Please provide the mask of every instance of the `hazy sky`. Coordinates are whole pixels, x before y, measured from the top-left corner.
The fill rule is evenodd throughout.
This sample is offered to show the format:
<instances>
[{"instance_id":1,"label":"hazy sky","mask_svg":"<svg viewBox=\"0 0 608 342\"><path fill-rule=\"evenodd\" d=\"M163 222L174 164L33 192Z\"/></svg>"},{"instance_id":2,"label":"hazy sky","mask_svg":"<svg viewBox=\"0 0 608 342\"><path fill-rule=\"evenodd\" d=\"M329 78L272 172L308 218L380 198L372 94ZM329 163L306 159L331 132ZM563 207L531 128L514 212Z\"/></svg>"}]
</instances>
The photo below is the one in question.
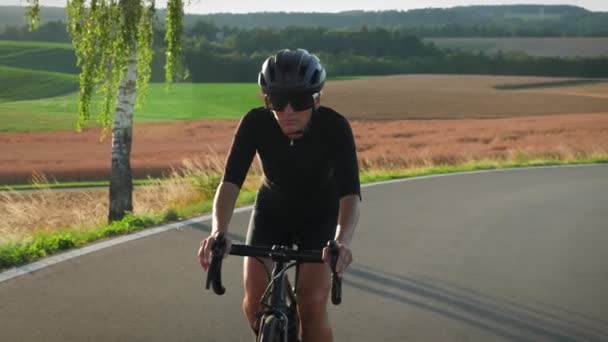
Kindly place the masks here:
<instances>
[{"instance_id":1,"label":"hazy sky","mask_svg":"<svg viewBox=\"0 0 608 342\"><path fill-rule=\"evenodd\" d=\"M308 0L302 1L274 0L184 0L191 3L185 10L189 13L202 13L231 12L238 13L267 11L308 12L336 12L350 10L381 10L394 9L405 10L417 8L436 7L448 7L472 5L518 4L564 4L580 6L593 11L608 11L608 0L520 0L512 1L488 0L484 1L458 0L420 0L416 1L398 0ZM65 6L66 0L39 0L43 6ZM0 0L1 5L13 5L24 4L25 0ZM167 0L157 0L157 7L163 7Z\"/></svg>"}]
</instances>

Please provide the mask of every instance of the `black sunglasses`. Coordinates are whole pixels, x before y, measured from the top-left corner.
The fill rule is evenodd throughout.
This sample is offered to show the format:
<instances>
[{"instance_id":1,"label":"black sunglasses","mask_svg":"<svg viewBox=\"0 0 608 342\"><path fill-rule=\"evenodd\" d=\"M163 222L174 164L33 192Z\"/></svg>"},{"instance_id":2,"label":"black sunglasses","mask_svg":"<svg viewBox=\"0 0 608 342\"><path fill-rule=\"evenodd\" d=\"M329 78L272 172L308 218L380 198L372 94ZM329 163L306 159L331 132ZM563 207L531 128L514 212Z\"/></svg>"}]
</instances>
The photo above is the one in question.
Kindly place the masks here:
<instances>
[{"instance_id":1,"label":"black sunglasses","mask_svg":"<svg viewBox=\"0 0 608 342\"><path fill-rule=\"evenodd\" d=\"M288 103L290 104L294 111L303 111L312 108L314 105L314 101L313 94L309 93L292 93L290 94L272 94L266 95L267 103L270 109L277 111L282 111L286 108Z\"/></svg>"}]
</instances>

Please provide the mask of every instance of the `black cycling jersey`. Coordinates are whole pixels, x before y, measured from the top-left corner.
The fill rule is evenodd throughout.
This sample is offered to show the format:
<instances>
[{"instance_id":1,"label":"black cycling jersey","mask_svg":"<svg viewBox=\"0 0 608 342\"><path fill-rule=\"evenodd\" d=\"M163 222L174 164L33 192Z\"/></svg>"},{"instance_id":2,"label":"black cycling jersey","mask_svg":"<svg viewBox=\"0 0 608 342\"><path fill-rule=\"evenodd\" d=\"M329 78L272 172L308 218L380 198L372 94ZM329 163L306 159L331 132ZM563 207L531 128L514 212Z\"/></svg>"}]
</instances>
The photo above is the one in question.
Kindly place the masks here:
<instances>
[{"instance_id":1,"label":"black cycling jersey","mask_svg":"<svg viewBox=\"0 0 608 342\"><path fill-rule=\"evenodd\" d=\"M314 111L308 126L301 138L291 141L283 132L270 110L262 107L251 110L241 120L235 134L227 160L223 181L232 182L241 188L256 151L262 164L263 175L255 205L256 209L279 216L294 218L305 218L324 217L328 214L337 214L340 198L346 195L355 194L361 197L355 142L350 125L342 115L327 107L321 107Z\"/></svg>"}]
</instances>

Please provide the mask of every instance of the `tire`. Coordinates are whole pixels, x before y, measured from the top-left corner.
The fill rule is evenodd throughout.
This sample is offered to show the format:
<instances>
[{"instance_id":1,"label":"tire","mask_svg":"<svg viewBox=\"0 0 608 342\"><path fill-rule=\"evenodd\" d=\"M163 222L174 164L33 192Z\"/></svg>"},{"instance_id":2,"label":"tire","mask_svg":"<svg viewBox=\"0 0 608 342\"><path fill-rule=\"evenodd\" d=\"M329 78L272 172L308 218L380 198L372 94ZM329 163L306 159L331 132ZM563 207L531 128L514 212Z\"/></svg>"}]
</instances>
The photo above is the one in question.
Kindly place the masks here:
<instances>
[{"instance_id":1,"label":"tire","mask_svg":"<svg viewBox=\"0 0 608 342\"><path fill-rule=\"evenodd\" d=\"M281 325L279 318L273 315L264 316L262 320L263 324L261 330L258 341L261 342L283 342L283 333Z\"/></svg>"}]
</instances>

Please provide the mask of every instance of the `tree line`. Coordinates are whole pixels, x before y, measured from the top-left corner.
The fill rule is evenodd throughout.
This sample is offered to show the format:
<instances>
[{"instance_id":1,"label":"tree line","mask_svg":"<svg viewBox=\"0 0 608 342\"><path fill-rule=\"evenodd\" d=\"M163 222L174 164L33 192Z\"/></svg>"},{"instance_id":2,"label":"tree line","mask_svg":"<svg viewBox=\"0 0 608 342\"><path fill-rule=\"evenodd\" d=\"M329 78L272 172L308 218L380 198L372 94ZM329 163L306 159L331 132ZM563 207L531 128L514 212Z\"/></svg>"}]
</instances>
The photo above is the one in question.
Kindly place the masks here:
<instances>
[{"instance_id":1,"label":"tree line","mask_svg":"<svg viewBox=\"0 0 608 342\"><path fill-rule=\"evenodd\" d=\"M349 54L337 54L317 53L326 69L330 77L368 75L413 74L460 74L505 75L606 78L608 75L608 57L586 58L533 57L535 56L499 54L490 56L482 53L472 53L461 51L450 51L441 55L421 57L400 58L365 56L360 56ZM255 82L261 64L267 55L253 55L249 56L236 54L224 55L217 55L204 51L189 49L185 51L187 65L190 73L189 78L191 82Z\"/></svg>"},{"instance_id":2,"label":"tree line","mask_svg":"<svg viewBox=\"0 0 608 342\"><path fill-rule=\"evenodd\" d=\"M353 29L366 25L370 27L383 27L389 29L405 29L420 37L548 37L571 36L608 36L608 12L592 12L580 7L565 5L504 5L500 6L468 6L448 8L432 8L403 11L351 11L336 13L259 13L237 14L223 13L200 15L187 14L184 18L185 29L201 21L212 22L219 27L231 27L248 30L261 27L284 28L291 26L317 26L336 29ZM22 7L0 6L0 33L3 26L8 26L10 30L14 30L24 24ZM65 10L61 8L45 7L41 9L42 22L65 21ZM157 16L160 27L166 16L165 10L158 9Z\"/></svg>"},{"instance_id":3,"label":"tree line","mask_svg":"<svg viewBox=\"0 0 608 342\"><path fill-rule=\"evenodd\" d=\"M215 82L254 81L260 66L265 58L282 48L305 48L319 56L332 76L379 75L402 73L457 73L589 77L608 77L607 57L587 58L534 57L516 53L503 53L489 54L438 48L430 42L426 42L406 29L391 29L363 26L356 29L332 29L321 27L299 27L242 29L226 26L220 27L205 21L200 21L184 29L184 51L185 65L189 73L189 82ZM36 31L23 31L17 36L0 35L0 39L59 41L70 42L63 22L49 22ZM152 72L152 81L163 81L164 54L155 53ZM154 34L158 51L165 35L164 30L156 27Z\"/></svg>"},{"instance_id":4,"label":"tree line","mask_svg":"<svg viewBox=\"0 0 608 342\"><path fill-rule=\"evenodd\" d=\"M363 26L358 29L331 29L320 27L288 27L283 29L257 28L248 30L231 27L217 27L212 23L201 21L186 30L185 62L192 82L254 81L261 64L268 56L280 49L303 47L319 56L331 76L381 75L411 73L484 74L587 77L608 77L608 57L588 58L536 57L518 53L503 53L489 54L451 49L441 49L404 29L390 29Z\"/></svg>"},{"instance_id":5,"label":"tree line","mask_svg":"<svg viewBox=\"0 0 608 342\"><path fill-rule=\"evenodd\" d=\"M285 28L291 26L318 26L336 29L351 29L365 26L404 30L420 37L554 37L568 36L573 37L591 36L595 37L608 36L608 12L592 12L576 6L507 5L505 6L472 6L448 8L433 8L404 11L378 11L374 12L354 11L335 13L266 13L234 14L226 13L202 15L196 18L187 16L185 20L188 25L192 25L201 20L212 22L219 26L226 26L247 29L262 27Z\"/></svg>"}]
</instances>

